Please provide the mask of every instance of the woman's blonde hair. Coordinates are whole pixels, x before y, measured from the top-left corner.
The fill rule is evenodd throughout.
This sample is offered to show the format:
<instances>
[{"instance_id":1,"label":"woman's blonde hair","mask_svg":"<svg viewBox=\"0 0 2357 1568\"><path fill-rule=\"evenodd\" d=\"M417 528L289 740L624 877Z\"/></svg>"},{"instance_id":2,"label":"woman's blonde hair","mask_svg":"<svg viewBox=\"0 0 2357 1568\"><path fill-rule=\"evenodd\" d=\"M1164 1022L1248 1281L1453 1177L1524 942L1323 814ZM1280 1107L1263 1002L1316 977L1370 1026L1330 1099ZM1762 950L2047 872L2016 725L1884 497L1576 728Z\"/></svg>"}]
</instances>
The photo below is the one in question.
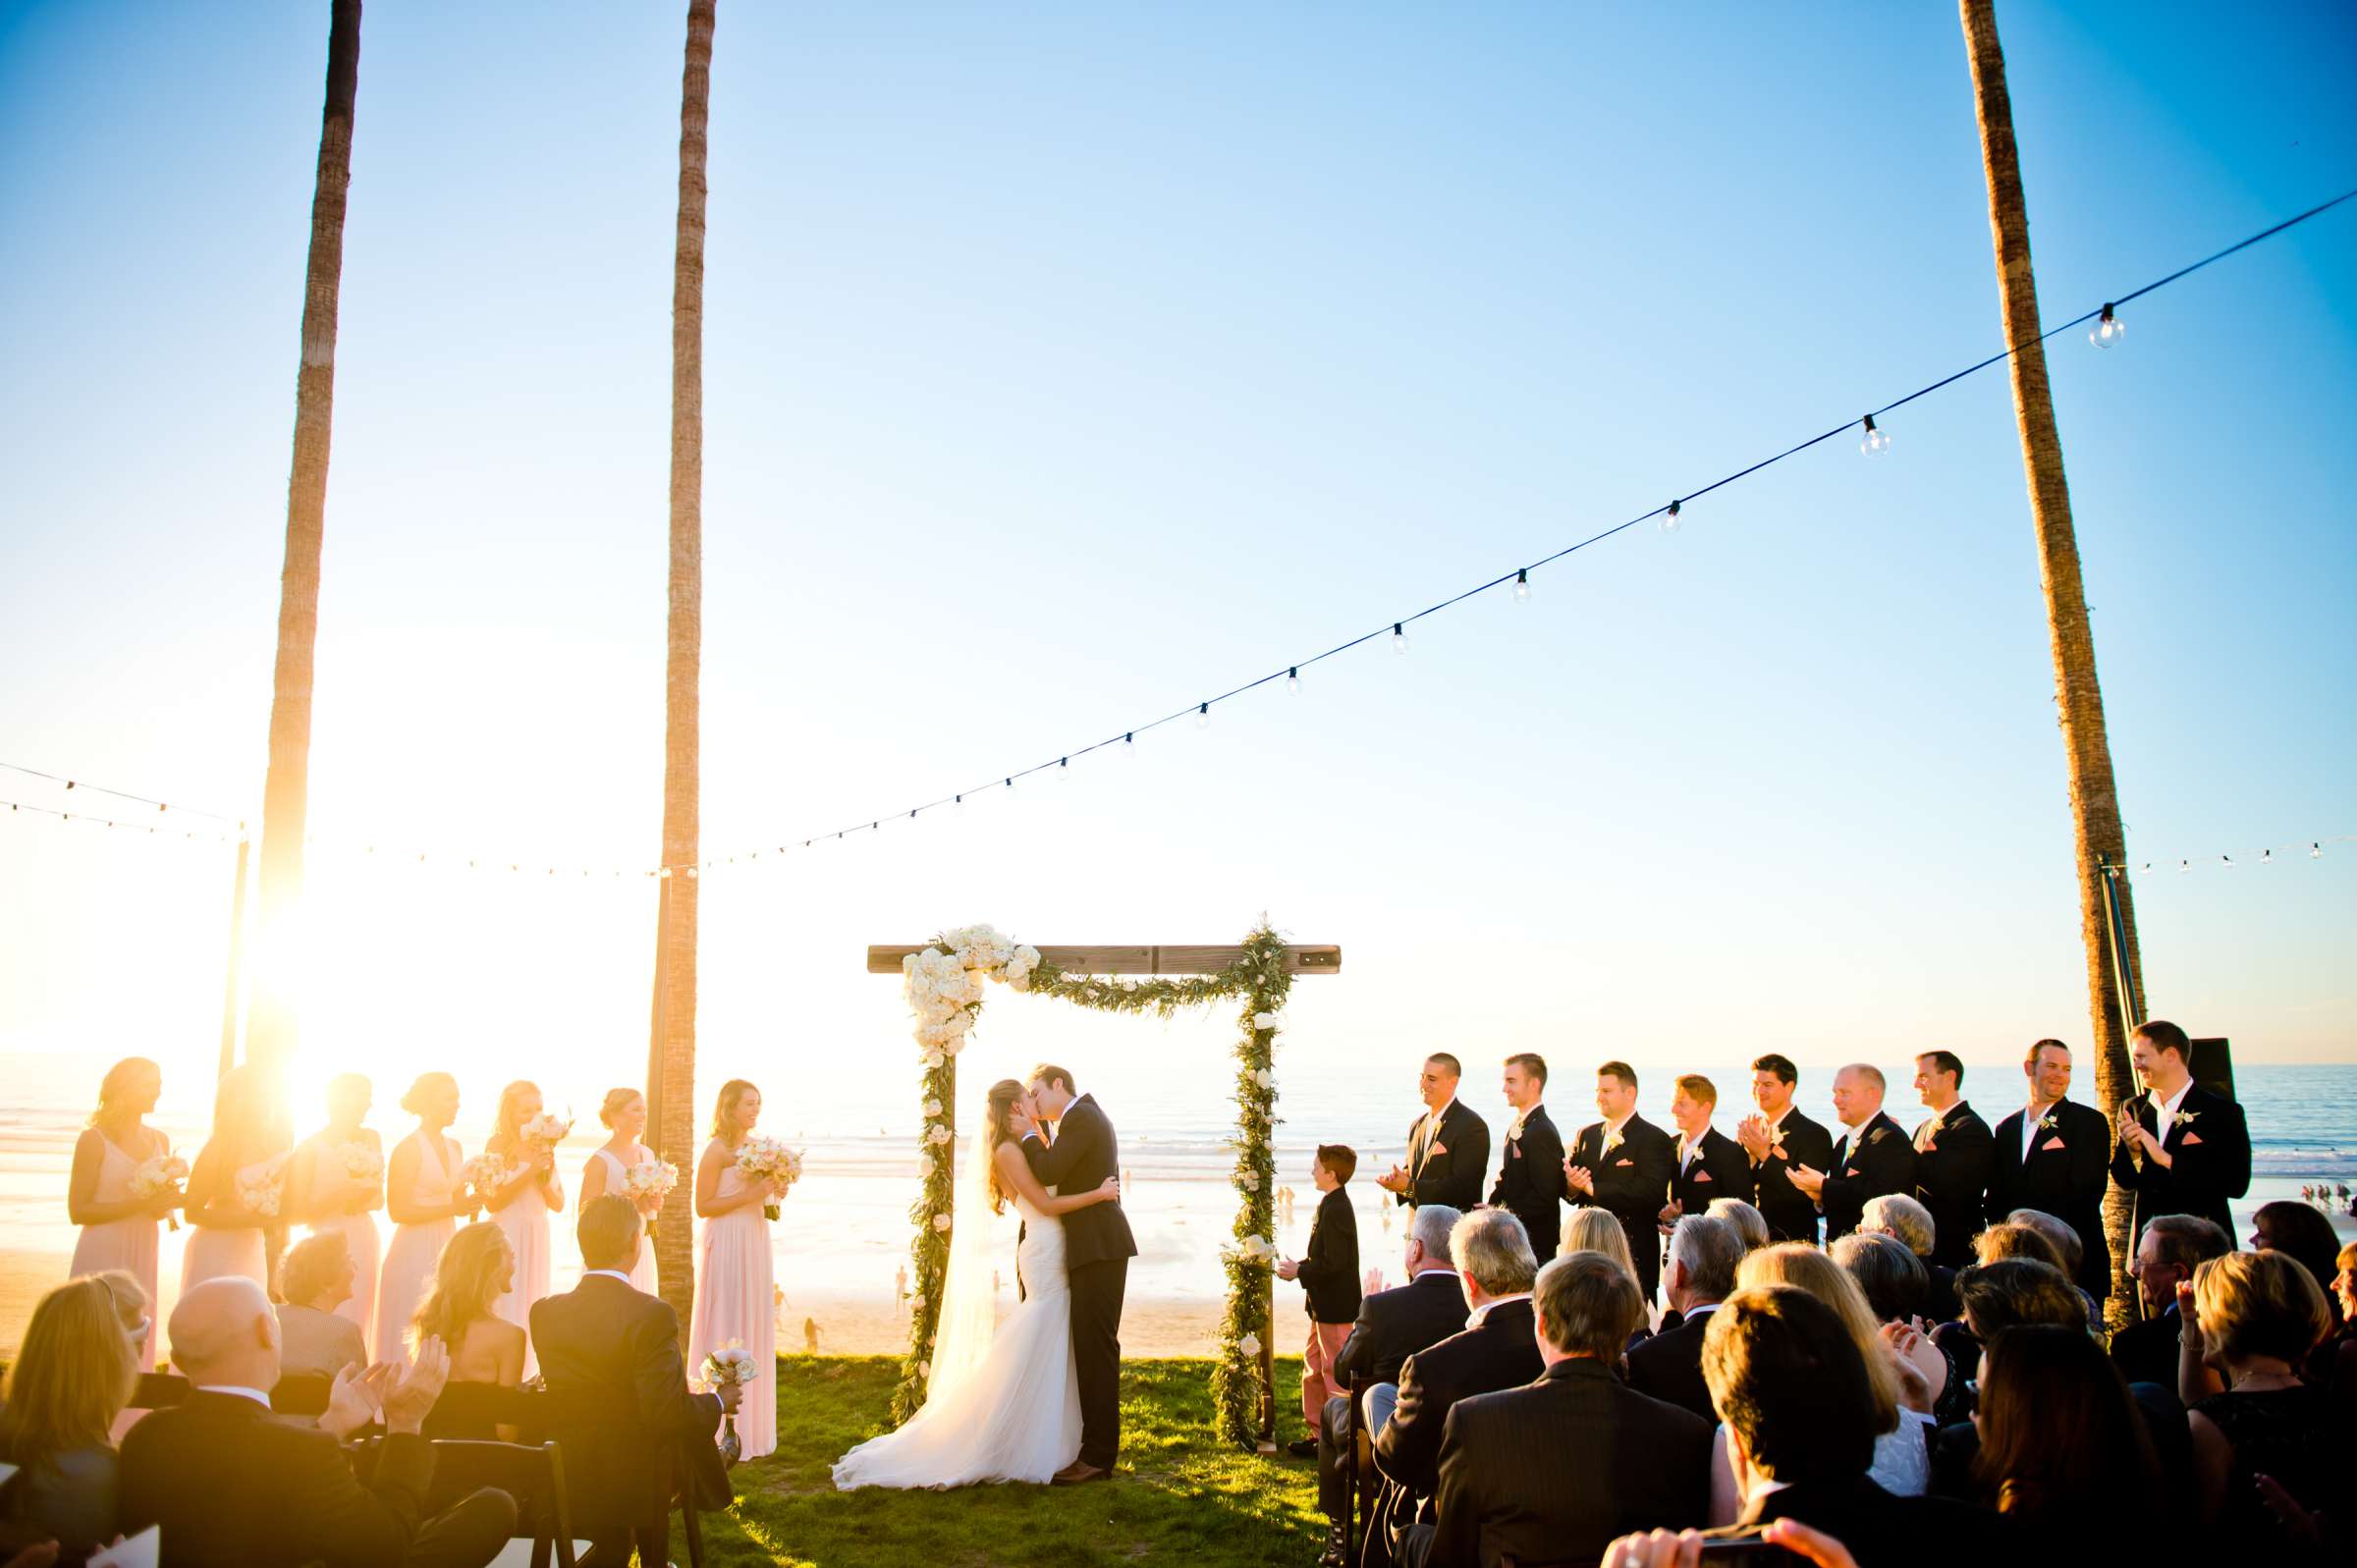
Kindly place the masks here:
<instances>
[{"instance_id":1,"label":"woman's blonde hair","mask_svg":"<svg viewBox=\"0 0 2357 1568\"><path fill-rule=\"evenodd\" d=\"M51 1290L36 1305L6 1381L6 1408L14 1429L12 1460L29 1467L75 1449L106 1444L112 1423L131 1399L138 1374L138 1358L121 1321L115 1297L101 1280L82 1276Z\"/></svg>"},{"instance_id":2,"label":"woman's blonde hair","mask_svg":"<svg viewBox=\"0 0 2357 1568\"><path fill-rule=\"evenodd\" d=\"M401 1108L409 1113L421 1116L428 1101L435 1093L446 1091L455 1101L459 1095L459 1086L454 1076L446 1072L430 1071L418 1075L399 1102Z\"/></svg>"},{"instance_id":3,"label":"woman's blonde hair","mask_svg":"<svg viewBox=\"0 0 2357 1568\"><path fill-rule=\"evenodd\" d=\"M732 1139L735 1129L729 1125L738 1105L747 1093L758 1093L757 1086L746 1079L730 1079L722 1085L717 1095L710 1136L725 1141Z\"/></svg>"},{"instance_id":4,"label":"woman's blonde hair","mask_svg":"<svg viewBox=\"0 0 2357 1568\"><path fill-rule=\"evenodd\" d=\"M2330 1308L2313 1274L2286 1252L2235 1252L2198 1264L2193 1276L2196 1320L2211 1354L2222 1359L2274 1358L2296 1366L2331 1328Z\"/></svg>"},{"instance_id":5,"label":"woman's blonde hair","mask_svg":"<svg viewBox=\"0 0 2357 1568\"><path fill-rule=\"evenodd\" d=\"M266 1145L274 1149L292 1141L277 1081L269 1067L249 1062L233 1069L222 1077L217 1088L211 1139L247 1158Z\"/></svg>"},{"instance_id":6,"label":"woman's blonde hair","mask_svg":"<svg viewBox=\"0 0 2357 1568\"><path fill-rule=\"evenodd\" d=\"M502 1291L493 1289L501 1264L514 1254L505 1232L495 1221L480 1220L459 1228L446 1245L437 1263L434 1282L411 1322L411 1344L439 1336L455 1355L462 1345L466 1331L475 1322L493 1316L493 1307Z\"/></svg>"},{"instance_id":7,"label":"woman's blonde hair","mask_svg":"<svg viewBox=\"0 0 2357 1568\"><path fill-rule=\"evenodd\" d=\"M1878 1434L1895 1430L1899 1419L1899 1380L1889 1350L1880 1336L1879 1325L1860 1287L1844 1269L1812 1246L1800 1243L1781 1243L1748 1253L1737 1268L1737 1288L1784 1284L1800 1289L1835 1310L1860 1353L1879 1417Z\"/></svg>"},{"instance_id":8,"label":"woman's blonde hair","mask_svg":"<svg viewBox=\"0 0 2357 1568\"><path fill-rule=\"evenodd\" d=\"M106 1288L116 1305L119 1317L128 1318L135 1314L141 1319L149 1319L153 1305L151 1296L137 1276L127 1270L115 1269L99 1271L89 1276ZM128 1333L133 1324L127 1321L124 1325Z\"/></svg>"},{"instance_id":9,"label":"woman's blonde hair","mask_svg":"<svg viewBox=\"0 0 2357 1568\"><path fill-rule=\"evenodd\" d=\"M1599 1252L1617 1260L1632 1278L1637 1278L1633 1256L1624 1230L1617 1217L1602 1208L1585 1206L1573 1211L1568 1223L1563 1226L1558 1256L1583 1251Z\"/></svg>"},{"instance_id":10,"label":"woman's blonde hair","mask_svg":"<svg viewBox=\"0 0 2357 1568\"><path fill-rule=\"evenodd\" d=\"M504 1152L514 1148L517 1141L518 1112L525 1097L540 1095L539 1087L530 1080L515 1080L506 1085L499 1096L493 1131L486 1143L486 1148Z\"/></svg>"},{"instance_id":11,"label":"woman's blonde hair","mask_svg":"<svg viewBox=\"0 0 2357 1568\"><path fill-rule=\"evenodd\" d=\"M1014 1105L1026 1092L1024 1084L1012 1079L996 1081L986 1093L980 1156L987 1163L987 1180L989 1197L994 1215L1003 1213L1006 1200L1011 1196L1003 1183L995 1154L1002 1144L1016 1141L1011 1117Z\"/></svg>"},{"instance_id":12,"label":"woman's blonde hair","mask_svg":"<svg viewBox=\"0 0 2357 1568\"><path fill-rule=\"evenodd\" d=\"M152 1074L160 1081L161 1071L157 1063L146 1057L133 1056L120 1060L109 1069L102 1079L98 1095L98 1104L88 1119L88 1125L96 1126L107 1120L115 1111L116 1104L139 1077Z\"/></svg>"},{"instance_id":13,"label":"woman's blonde hair","mask_svg":"<svg viewBox=\"0 0 2357 1568\"><path fill-rule=\"evenodd\" d=\"M598 1112L600 1122L611 1130L615 1126L617 1118L631 1101L643 1099L642 1092L634 1088L618 1087L609 1090L605 1096Z\"/></svg>"}]
</instances>

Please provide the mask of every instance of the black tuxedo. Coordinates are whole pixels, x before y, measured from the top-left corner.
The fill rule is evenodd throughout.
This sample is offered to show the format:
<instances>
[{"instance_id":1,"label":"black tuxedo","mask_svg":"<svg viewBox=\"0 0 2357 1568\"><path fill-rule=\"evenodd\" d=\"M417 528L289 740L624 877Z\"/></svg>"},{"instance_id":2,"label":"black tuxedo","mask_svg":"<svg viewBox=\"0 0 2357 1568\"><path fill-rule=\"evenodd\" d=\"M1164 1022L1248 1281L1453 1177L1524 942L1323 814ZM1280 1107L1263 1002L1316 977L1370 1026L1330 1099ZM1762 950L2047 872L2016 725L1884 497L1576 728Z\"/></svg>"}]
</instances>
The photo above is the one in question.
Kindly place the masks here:
<instances>
[{"instance_id":1,"label":"black tuxedo","mask_svg":"<svg viewBox=\"0 0 2357 1568\"><path fill-rule=\"evenodd\" d=\"M2251 1147L2243 1109L2238 1104L2213 1094L2196 1083L2188 1086L2163 1146L2173 1162L2167 1167L2129 1149L2124 1140L2115 1140L2110 1166L2111 1177L2134 1194L2133 1236L2140 1237L2147 1219L2163 1214L2187 1214L2214 1220L2231 1239L2235 1233L2227 1200L2246 1195L2251 1180ZM2133 1097L2137 1121L2149 1131L2158 1126L2150 1095Z\"/></svg>"},{"instance_id":2,"label":"black tuxedo","mask_svg":"<svg viewBox=\"0 0 2357 1568\"><path fill-rule=\"evenodd\" d=\"M1764 1160L1755 1162L1756 1207L1760 1210L1774 1241L1797 1241L1814 1244L1818 1239L1818 1212L1816 1201L1790 1184L1789 1173L1798 1164L1829 1172L1833 1166L1833 1139L1827 1129L1791 1108L1777 1130L1781 1135Z\"/></svg>"},{"instance_id":3,"label":"black tuxedo","mask_svg":"<svg viewBox=\"0 0 2357 1568\"><path fill-rule=\"evenodd\" d=\"M1104 1202L1065 1216L1066 1261L1071 1297L1071 1335L1083 1423L1080 1462L1111 1471L1120 1446L1120 1329L1128 1259L1138 1254L1133 1235L1118 1202ZM1092 1190L1119 1173L1118 1142L1112 1122L1089 1095L1081 1095L1065 1108L1052 1145L1033 1135L1020 1145L1029 1167L1042 1184L1069 1195Z\"/></svg>"},{"instance_id":4,"label":"black tuxedo","mask_svg":"<svg viewBox=\"0 0 2357 1568\"><path fill-rule=\"evenodd\" d=\"M2100 1299L2110 1294L2110 1260L2102 1210L2109 1182L2108 1160L2113 1137L2111 1125L2100 1110L2064 1099L2050 1106L2042 1115L2034 1147L2025 1160L2021 1147L2026 1110L2015 1110L1995 1128L1987 1215L1995 1222L2018 1209L2027 1208L2051 1214L2072 1226L2082 1242L2083 1259L2077 1282Z\"/></svg>"},{"instance_id":5,"label":"black tuxedo","mask_svg":"<svg viewBox=\"0 0 2357 1568\"><path fill-rule=\"evenodd\" d=\"M1525 1115L1518 1139L1509 1132L1488 1203L1508 1210L1523 1223L1536 1257L1542 1265L1556 1254L1561 1234L1562 1203L1567 1191L1563 1168L1564 1150L1562 1138L1542 1105Z\"/></svg>"},{"instance_id":6,"label":"black tuxedo","mask_svg":"<svg viewBox=\"0 0 2357 1568\"><path fill-rule=\"evenodd\" d=\"M1304 1291L1306 1312L1315 1324L1353 1323L1359 1311L1362 1296L1355 1213L1345 1188L1340 1186L1322 1196L1312 1222L1306 1253L1299 1261L1296 1278Z\"/></svg>"},{"instance_id":7,"label":"black tuxedo","mask_svg":"<svg viewBox=\"0 0 2357 1568\"><path fill-rule=\"evenodd\" d=\"M1631 1251L1643 1296L1650 1306L1658 1285L1660 1259L1660 1212L1667 1204L1670 1185L1677 1166L1675 1140L1640 1116L1632 1114L1621 1126L1621 1141L1608 1155L1603 1148L1607 1127L1601 1120L1583 1127L1574 1140L1568 1163L1587 1169L1593 1181L1593 1195L1572 1188L1569 1199L1575 1207L1600 1206L1618 1218Z\"/></svg>"},{"instance_id":8,"label":"black tuxedo","mask_svg":"<svg viewBox=\"0 0 2357 1568\"><path fill-rule=\"evenodd\" d=\"M1992 1562L2043 1560L2018 1527L2001 1515L1943 1497L1896 1497L1862 1474L1836 1481L1806 1480L1757 1497L1738 1525L1710 1535L1747 1535L1778 1518L1791 1518L1835 1537L1845 1545L1861 1568L1987 1568Z\"/></svg>"},{"instance_id":9,"label":"black tuxedo","mask_svg":"<svg viewBox=\"0 0 2357 1568\"><path fill-rule=\"evenodd\" d=\"M1529 1384L1545 1368L1535 1340L1533 1304L1525 1299L1493 1305L1477 1326L1468 1327L1407 1358L1398 1379L1398 1400L1388 1423L1373 1439L1375 1465L1388 1479L1419 1496L1429 1496L1435 1487L1444 1426L1450 1408L1462 1398Z\"/></svg>"},{"instance_id":10,"label":"black tuxedo","mask_svg":"<svg viewBox=\"0 0 2357 1568\"><path fill-rule=\"evenodd\" d=\"M1874 1197L1896 1193L1912 1196L1916 1181L1917 1156L1908 1136L1887 1113L1879 1111L1854 1135L1846 1131L1834 1147L1832 1165L1828 1166L1819 1204L1826 1219L1826 1242L1856 1232L1864 1205Z\"/></svg>"},{"instance_id":11,"label":"black tuxedo","mask_svg":"<svg viewBox=\"0 0 2357 1568\"><path fill-rule=\"evenodd\" d=\"M684 1486L691 1496L726 1506L730 1488L713 1437L723 1411L718 1396L688 1392L676 1313L670 1305L607 1274L585 1274L575 1290L536 1301L529 1311L531 1337L550 1395L550 1435L563 1444L569 1504L575 1530L593 1541L598 1563L627 1561L633 1533L646 1561L663 1560L673 1498ZM745 1398L776 1399L774 1366L746 1387Z\"/></svg>"},{"instance_id":12,"label":"black tuxedo","mask_svg":"<svg viewBox=\"0 0 2357 1568\"><path fill-rule=\"evenodd\" d=\"M1399 1203L1412 1208L1438 1204L1468 1213L1481 1205L1491 1142L1487 1122L1460 1100L1453 1100L1443 1114L1436 1133L1432 1111L1420 1116L1411 1126L1406 1168L1411 1182L1407 1191L1397 1196Z\"/></svg>"},{"instance_id":13,"label":"black tuxedo","mask_svg":"<svg viewBox=\"0 0 2357 1568\"><path fill-rule=\"evenodd\" d=\"M2160 1315L2139 1321L2111 1334L2109 1355L2126 1381L2156 1383L2173 1392L2177 1387L2180 1359L2179 1315L2173 1302Z\"/></svg>"},{"instance_id":14,"label":"black tuxedo","mask_svg":"<svg viewBox=\"0 0 2357 1568\"><path fill-rule=\"evenodd\" d=\"M1627 1384L1638 1392L1678 1407L1712 1423L1718 1421L1701 1369L1703 1338L1712 1313L1717 1310L1715 1305L1698 1308L1672 1327L1667 1327L1626 1353Z\"/></svg>"},{"instance_id":15,"label":"black tuxedo","mask_svg":"<svg viewBox=\"0 0 2357 1568\"><path fill-rule=\"evenodd\" d=\"M1606 1363L1583 1358L1558 1362L1527 1386L1461 1399L1448 1412L1439 1455L1431 1568L1494 1568L1508 1553L1520 1561L1596 1560L1615 1538L1631 1531L1690 1526L1707 1512L1712 1424L1619 1383Z\"/></svg>"},{"instance_id":16,"label":"black tuxedo","mask_svg":"<svg viewBox=\"0 0 2357 1568\"><path fill-rule=\"evenodd\" d=\"M1374 1382L1398 1382L1406 1359L1462 1330L1469 1313L1458 1277L1446 1268L1435 1268L1397 1287L1364 1296L1351 1330L1331 1369L1332 1381L1346 1388L1353 1376ZM1327 1401L1320 1436L1319 1477L1321 1506L1330 1517L1340 1519L1345 1511L1345 1490L1340 1469L1340 1453L1352 1439L1348 1399L1338 1396Z\"/></svg>"},{"instance_id":17,"label":"black tuxedo","mask_svg":"<svg viewBox=\"0 0 2357 1568\"><path fill-rule=\"evenodd\" d=\"M242 1395L197 1389L181 1405L148 1413L127 1434L121 1449L119 1525L127 1537L160 1524L165 1568L220 1568L325 1563L331 1568L373 1568L431 1563L478 1568L498 1553L515 1526L516 1505L504 1491L478 1491L439 1518L427 1520L422 1507L434 1474L434 1451L420 1434L398 1434L384 1438L370 1485L357 1483L342 1445L325 1432L282 1423L260 1404Z\"/></svg>"},{"instance_id":18,"label":"black tuxedo","mask_svg":"<svg viewBox=\"0 0 2357 1568\"><path fill-rule=\"evenodd\" d=\"M1756 1189L1753 1169L1739 1143L1712 1127L1707 1129L1698 1152L1681 1165L1674 1165L1670 1188L1671 1200L1679 1206L1680 1215L1703 1215L1712 1201L1723 1197L1752 1204ZM1672 1136L1672 1158L1675 1162L1680 1141Z\"/></svg>"},{"instance_id":19,"label":"black tuxedo","mask_svg":"<svg viewBox=\"0 0 2357 1568\"><path fill-rule=\"evenodd\" d=\"M1957 1268L1972 1260L1972 1239L1985 1223L1985 1206L1995 1156L1995 1145L1988 1124L1962 1100L1917 1125L1913 1138L1916 1162L1914 1198L1932 1213L1936 1229L1932 1262Z\"/></svg>"}]
</instances>

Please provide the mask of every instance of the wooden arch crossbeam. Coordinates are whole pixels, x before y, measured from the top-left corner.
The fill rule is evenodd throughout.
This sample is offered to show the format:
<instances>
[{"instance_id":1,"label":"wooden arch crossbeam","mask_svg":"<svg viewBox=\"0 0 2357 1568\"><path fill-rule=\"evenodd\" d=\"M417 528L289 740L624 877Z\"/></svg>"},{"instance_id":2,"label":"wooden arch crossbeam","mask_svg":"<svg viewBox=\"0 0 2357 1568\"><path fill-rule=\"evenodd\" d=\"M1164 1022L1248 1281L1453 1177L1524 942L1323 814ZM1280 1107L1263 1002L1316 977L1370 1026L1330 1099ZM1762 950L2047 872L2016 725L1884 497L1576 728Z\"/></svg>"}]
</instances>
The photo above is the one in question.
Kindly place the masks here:
<instances>
[{"instance_id":1,"label":"wooden arch crossbeam","mask_svg":"<svg viewBox=\"0 0 2357 1568\"><path fill-rule=\"evenodd\" d=\"M1223 973L1242 959L1246 949L1238 945L1096 946L1042 946L1037 948L1044 962L1071 975L1195 975ZM1287 947L1288 970L1294 975L1338 974L1343 964L1340 946L1296 945ZM867 972L874 974L901 974L904 957L932 945L871 945L867 949Z\"/></svg>"}]
</instances>

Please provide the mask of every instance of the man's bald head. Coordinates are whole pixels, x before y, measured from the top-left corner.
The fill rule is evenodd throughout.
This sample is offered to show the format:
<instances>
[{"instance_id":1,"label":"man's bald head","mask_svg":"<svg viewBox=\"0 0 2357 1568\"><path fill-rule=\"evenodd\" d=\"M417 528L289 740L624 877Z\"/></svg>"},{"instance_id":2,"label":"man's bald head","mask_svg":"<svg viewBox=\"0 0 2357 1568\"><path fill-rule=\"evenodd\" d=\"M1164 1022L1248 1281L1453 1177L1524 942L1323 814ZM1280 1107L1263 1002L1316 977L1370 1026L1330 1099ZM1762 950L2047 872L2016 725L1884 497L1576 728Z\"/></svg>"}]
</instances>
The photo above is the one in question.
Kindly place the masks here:
<instances>
[{"instance_id":1,"label":"man's bald head","mask_svg":"<svg viewBox=\"0 0 2357 1568\"><path fill-rule=\"evenodd\" d=\"M269 1389L277 1383L279 1372L279 1330L276 1317L263 1287L248 1278L234 1276L206 1280L184 1294L169 1317L172 1363L199 1386L230 1384Z\"/></svg>"},{"instance_id":2,"label":"man's bald head","mask_svg":"<svg viewBox=\"0 0 2357 1568\"><path fill-rule=\"evenodd\" d=\"M1881 1071L1870 1063L1853 1063L1842 1067L1836 1074L1832 1088L1832 1097L1837 1117L1847 1127L1853 1130L1861 1128L1882 1109L1887 1081Z\"/></svg>"}]
</instances>

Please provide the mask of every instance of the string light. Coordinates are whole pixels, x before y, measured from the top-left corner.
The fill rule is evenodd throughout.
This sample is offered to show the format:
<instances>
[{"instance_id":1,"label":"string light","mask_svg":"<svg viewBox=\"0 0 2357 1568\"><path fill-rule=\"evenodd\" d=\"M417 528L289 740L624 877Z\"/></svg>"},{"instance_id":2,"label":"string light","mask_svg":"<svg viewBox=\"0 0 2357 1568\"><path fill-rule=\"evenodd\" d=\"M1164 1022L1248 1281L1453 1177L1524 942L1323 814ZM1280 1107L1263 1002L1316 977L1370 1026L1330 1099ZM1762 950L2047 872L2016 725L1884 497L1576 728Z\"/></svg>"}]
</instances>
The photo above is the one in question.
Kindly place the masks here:
<instances>
[{"instance_id":1,"label":"string light","mask_svg":"<svg viewBox=\"0 0 2357 1568\"><path fill-rule=\"evenodd\" d=\"M2107 302L2102 306L2098 320L2089 333L2089 342L2100 349L2106 349L2119 344L2124 336L2124 323L2118 320L2114 312L2114 303Z\"/></svg>"},{"instance_id":2,"label":"string light","mask_svg":"<svg viewBox=\"0 0 2357 1568\"><path fill-rule=\"evenodd\" d=\"M1873 415L1868 413L1863 419L1863 433L1860 452L1869 457L1879 456L1888 452L1891 443L1888 433L1879 428Z\"/></svg>"},{"instance_id":3,"label":"string light","mask_svg":"<svg viewBox=\"0 0 2357 1568\"><path fill-rule=\"evenodd\" d=\"M1680 527L1681 503L1673 499L1660 515L1659 530L1666 535L1675 533Z\"/></svg>"},{"instance_id":4,"label":"string light","mask_svg":"<svg viewBox=\"0 0 2357 1568\"><path fill-rule=\"evenodd\" d=\"M1298 695L1301 686L1297 667L1288 667L1287 678L1287 686L1288 695Z\"/></svg>"},{"instance_id":5,"label":"string light","mask_svg":"<svg viewBox=\"0 0 2357 1568\"><path fill-rule=\"evenodd\" d=\"M2238 860L2234 852L2180 857L2176 868L2180 874L2214 865L2220 870L2231 870L2243 865L2271 866L2275 864L2274 849L2282 847L2288 855L2301 846L2296 842L2266 846L2254 852L2247 852ZM2343 835L2329 838L2310 840L2308 844L2309 858L2319 860L2324 858L2324 844L2357 841L2357 835ZM2139 872L2148 874L2165 861L2147 859L2138 863ZM2104 862L2101 869L2114 875L2127 869L2126 865Z\"/></svg>"},{"instance_id":6,"label":"string light","mask_svg":"<svg viewBox=\"0 0 2357 1568\"><path fill-rule=\"evenodd\" d=\"M1196 727L1200 730L1208 729L1210 722L1208 701L1199 704L1196 716Z\"/></svg>"},{"instance_id":7,"label":"string light","mask_svg":"<svg viewBox=\"0 0 2357 1568\"><path fill-rule=\"evenodd\" d=\"M1525 604L1531 599L1532 591L1528 579L1527 568L1517 571L1511 594L1512 601L1517 604Z\"/></svg>"},{"instance_id":8,"label":"string light","mask_svg":"<svg viewBox=\"0 0 2357 1568\"><path fill-rule=\"evenodd\" d=\"M1401 622L1395 622L1391 635L1391 650L1397 655L1404 655L1408 650L1408 641Z\"/></svg>"}]
</instances>

